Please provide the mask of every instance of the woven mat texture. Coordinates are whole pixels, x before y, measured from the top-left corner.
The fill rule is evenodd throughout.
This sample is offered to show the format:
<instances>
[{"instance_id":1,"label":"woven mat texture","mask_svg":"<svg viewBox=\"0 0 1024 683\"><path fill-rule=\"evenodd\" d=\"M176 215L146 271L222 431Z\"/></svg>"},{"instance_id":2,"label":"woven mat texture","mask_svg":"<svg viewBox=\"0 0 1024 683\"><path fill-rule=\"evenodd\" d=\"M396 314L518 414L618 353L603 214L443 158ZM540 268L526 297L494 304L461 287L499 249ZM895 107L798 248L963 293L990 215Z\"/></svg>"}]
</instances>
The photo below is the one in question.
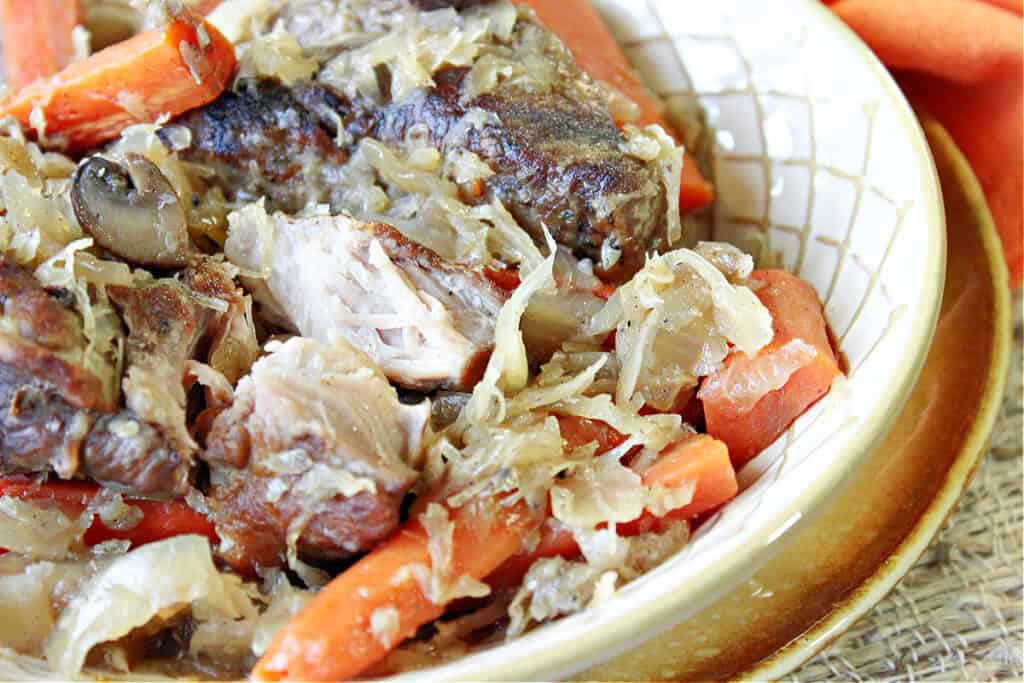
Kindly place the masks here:
<instances>
[{"instance_id":1,"label":"woven mat texture","mask_svg":"<svg viewBox=\"0 0 1024 683\"><path fill-rule=\"evenodd\" d=\"M1024 681L1024 516L1022 435L1024 428L1022 373L1022 299L1020 290L1014 298L1015 326L1010 373L1001 411L987 453L957 510L921 559L881 603L835 643L792 675L790 681L850 681L873 680L898 681Z\"/></svg>"}]
</instances>

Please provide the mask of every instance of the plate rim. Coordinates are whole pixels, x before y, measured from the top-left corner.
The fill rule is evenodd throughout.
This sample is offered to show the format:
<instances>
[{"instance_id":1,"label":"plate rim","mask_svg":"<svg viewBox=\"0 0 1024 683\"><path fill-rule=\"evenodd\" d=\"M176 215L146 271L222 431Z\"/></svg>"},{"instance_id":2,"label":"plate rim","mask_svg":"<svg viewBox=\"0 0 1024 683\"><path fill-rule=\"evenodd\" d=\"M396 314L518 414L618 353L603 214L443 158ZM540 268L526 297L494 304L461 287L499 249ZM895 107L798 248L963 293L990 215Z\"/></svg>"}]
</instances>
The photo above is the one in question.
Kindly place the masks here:
<instances>
[{"instance_id":1,"label":"plate rim","mask_svg":"<svg viewBox=\"0 0 1024 683\"><path fill-rule=\"evenodd\" d=\"M835 605L830 612L785 646L734 676L734 680L776 680L792 672L824 650L861 619L868 615L912 568L945 525L971 481L987 449L988 442L998 416L1008 377L1012 334L1011 295L1008 283L1009 275L995 223L980 184L968 161L947 130L926 112L921 112L922 127L928 139L938 141L936 146L951 163L955 179L976 212L979 238L988 261L992 283L994 311L992 359L988 368L986 384L978 410L941 487L922 512L916 524L868 578Z\"/></svg>"}]
</instances>

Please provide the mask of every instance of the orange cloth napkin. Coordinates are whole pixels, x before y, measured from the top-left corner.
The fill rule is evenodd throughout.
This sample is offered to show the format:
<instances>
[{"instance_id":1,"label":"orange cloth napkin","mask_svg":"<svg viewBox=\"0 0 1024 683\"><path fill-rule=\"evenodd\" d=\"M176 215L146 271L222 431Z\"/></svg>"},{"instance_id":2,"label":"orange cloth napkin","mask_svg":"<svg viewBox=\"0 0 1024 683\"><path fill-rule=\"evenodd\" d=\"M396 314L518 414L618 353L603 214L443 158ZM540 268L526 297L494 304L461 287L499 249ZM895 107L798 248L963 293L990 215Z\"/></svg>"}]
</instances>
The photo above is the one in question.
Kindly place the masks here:
<instances>
[{"instance_id":1,"label":"orange cloth napkin","mask_svg":"<svg viewBox=\"0 0 1024 683\"><path fill-rule=\"evenodd\" d=\"M1024 272L1024 180L1024 109L1022 105L1024 89L1024 0L825 0L828 5L875 51L913 101L927 107L948 129L972 165L984 191L1003 242L1012 287L1020 286Z\"/></svg>"}]
</instances>

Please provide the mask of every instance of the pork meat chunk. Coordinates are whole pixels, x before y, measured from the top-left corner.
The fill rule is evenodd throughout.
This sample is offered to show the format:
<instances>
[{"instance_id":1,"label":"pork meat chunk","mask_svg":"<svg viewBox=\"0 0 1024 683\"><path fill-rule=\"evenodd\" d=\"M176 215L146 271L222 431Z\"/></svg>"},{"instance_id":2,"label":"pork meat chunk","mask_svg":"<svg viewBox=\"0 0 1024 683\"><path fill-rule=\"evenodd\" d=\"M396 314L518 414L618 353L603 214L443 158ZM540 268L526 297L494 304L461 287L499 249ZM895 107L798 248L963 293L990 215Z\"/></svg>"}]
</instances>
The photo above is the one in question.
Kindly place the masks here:
<instances>
[{"instance_id":1,"label":"pork meat chunk","mask_svg":"<svg viewBox=\"0 0 1024 683\"><path fill-rule=\"evenodd\" d=\"M348 159L348 152L336 146L314 117L295 97L290 89L271 79L246 81L205 107L193 111L179 121L191 131L191 144L184 157L204 166L204 170L229 198L236 201L251 201L264 198L272 208L294 213L309 204L328 202L331 195L331 178Z\"/></svg>"},{"instance_id":2,"label":"pork meat chunk","mask_svg":"<svg viewBox=\"0 0 1024 683\"><path fill-rule=\"evenodd\" d=\"M396 391L367 357L340 339L329 345L309 338L297 337L268 345L269 353L254 364L251 373L239 382L232 405L215 420L207 439L206 457L211 466L212 480L209 502L221 538L223 558L236 569L247 570L281 565L297 557L320 559L342 558L371 548L397 527L402 499L414 482L430 410L428 402L413 406L400 404Z\"/></svg>"},{"instance_id":3,"label":"pork meat chunk","mask_svg":"<svg viewBox=\"0 0 1024 683\"><path fill-rule=\"evenodd\" d=\"M155 428L129 410L119 410L108 400L104 382L76 363L86 344L79 317L46 292L27 270L0 256L0 368L0 471L7 473L55 473L62 478L85 477L134 494L149 496L182 495L188 486L189 464Z\"/></svg>"},{"instance_id":4,"label":"pork meat chunk","mask_svg":"<svg viewBox=\"0 0 1024 683\"><path fill-rule=\"evenodd\" d=\"M436 388L468 389L480 378L492 348L496 319L506 295L479 273L439 258L435 253L414 243L386 224L363 222L344 214L329 217L293 218L280 214L268 216L255 206L232 215L225 253L234 264L249 272L262 272L266 267L265 278L246 281L266 312L300 334L328 343L341 337L369 356L393 382L412 389L429 390Z\"/></svg>"},{"instance_id":5,"label":"pork meat chunk","mask_svg":"<svg viewBox=\"0 0 1024 683\"><path fill-rule=\"evenodd\" d=\"M457 180L463 202L474 205L500 201L538 244L543 244L545 230L580 257L590 258L603 278L622 281L642 266L647 252L664 247L669 227L666 169L659 159L629 153L630 142L609 113L608 92L583 73L560 41L525 10L511 16L514 23L507 36L491 35L464 47L477 55L453 67L440 58L422 87L397 87L409 77L402 56L391 54L382 42L378 62L371 62L377 85L368 92L351 86L369 66L365 64L366 41L402 41L432 30L454 18L424 11L417 17L406 3L396 3L394 26L373 11L365 17L355 7L361 3L339 3L330 20L365 35L352 46L337 46L316 79L287 87L273 80L245 80L213 103L180 117L175 123L190 130L190 146L180 152L184 159L213 165L212 183L237 200L266 195L268 209L292 213L311 204L328 204L333 212L348 211L362 219L387 220L379 199L386 194L394 211L397 182L381 181L381 187L351 191L362 142L372 140L387 144L400 158L428 143L444 160L468 154L485 170ZM456 7L480 21L510 10L506 3L416 1L418 8ZM298 19L306 15L300 11L291 22L312 48L330 39ZM466 39L457 32L429 36L441 42Z\"/></svg>"}]
</instances>

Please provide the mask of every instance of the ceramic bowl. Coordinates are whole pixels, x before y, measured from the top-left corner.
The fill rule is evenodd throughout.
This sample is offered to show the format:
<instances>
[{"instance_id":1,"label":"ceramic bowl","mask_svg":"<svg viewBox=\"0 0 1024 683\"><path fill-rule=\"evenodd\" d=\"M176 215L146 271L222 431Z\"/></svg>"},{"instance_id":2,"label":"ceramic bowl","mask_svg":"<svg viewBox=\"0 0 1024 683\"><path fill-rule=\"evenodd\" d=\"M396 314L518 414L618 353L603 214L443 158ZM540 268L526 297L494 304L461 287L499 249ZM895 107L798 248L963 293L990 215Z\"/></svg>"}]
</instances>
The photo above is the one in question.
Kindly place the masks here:
<instances>
[{"instance_id":1,"label":"ceramic bowl","mask_svg":"<svg viewBox=\"0 0 1024 683\"><path fill-rule=\"evenodd\" d=\"M819 292L836 339L849 368L849 376L740 473L742 494L699 528L691 543L665 564L621 589L608 602L535 630L518 639L431 670L403 676L401 680L482 679L538 680L565 676L609 658L678 623L748 577L782 547L794 528L817 512L882 437L906 399L922 366L936 322L945 272L944 216L934 165L915 115L882 65L856 37L815 0L649 0L593 0L647 83L665 100L670 116L701 106L714 133L713 179L719 195L711 215L713 237L743 245L760 245L767 235L771 261L806 278Z\"/></svg>"}]
</instances>

